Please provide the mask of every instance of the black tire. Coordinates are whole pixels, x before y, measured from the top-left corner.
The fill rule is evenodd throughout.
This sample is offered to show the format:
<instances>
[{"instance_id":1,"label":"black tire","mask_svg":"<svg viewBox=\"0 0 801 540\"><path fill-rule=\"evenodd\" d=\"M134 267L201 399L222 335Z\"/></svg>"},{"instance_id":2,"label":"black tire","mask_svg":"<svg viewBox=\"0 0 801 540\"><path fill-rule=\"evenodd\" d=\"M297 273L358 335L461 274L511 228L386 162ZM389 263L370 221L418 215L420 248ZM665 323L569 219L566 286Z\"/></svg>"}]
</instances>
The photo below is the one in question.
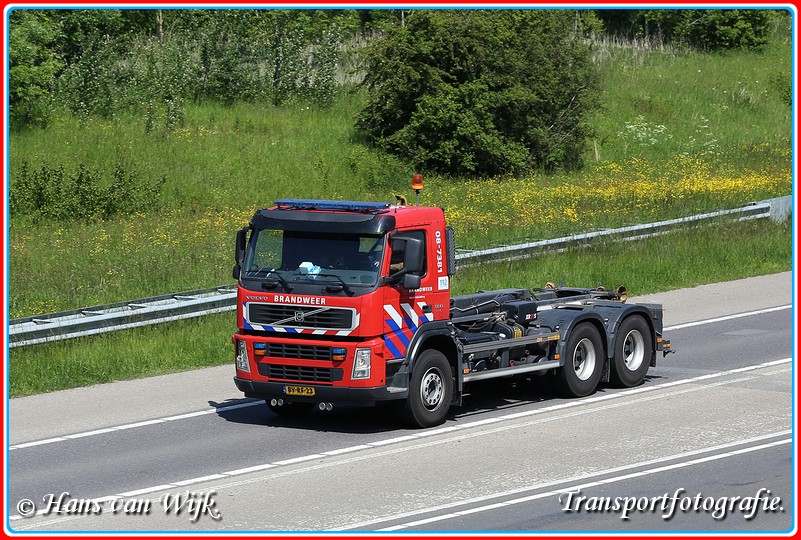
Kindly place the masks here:
<instances>
[{"instance_id":1,"label":"black tire","mask_svg":"<svg viewBox=\"0 0 801 540\"><path fill-rule=\"evenodd\" d=\"M266 402L267 407L275 414L285 416L298 416L306 414L315 408L315 403L301 402L293 402L285 403L282 405L272 405L268 399Z\"/></svg>"},{"instance_id":2,"label":"black tire","mask_svg":"<svg viewBox=\"0 0 801 540\"><path fill-rule=\"evenodd\" d=\"M451 367L446 358L440 351L429 349L421 354L414 366L410 383L409 394L404 407L404 415L407 422L413 426L420 427L430 427L443 423L448 412L453 394L453 375Z\"/></svg>"},{"instance_id":3,"label":"black tire","mask_svg":"<svg viewBox=\"0 0 801 540\"><path fill-rule=\"evenodd\" d=\"M575 327L570 333L565 351L565 363L558 371L557 379L562 392L569 397L584 397L591 394L596 390L603 371L604 359L604 350L599 331L590 323L582 323Z\"/></svg>"},{"instance_id":4,"label":"black tire","mask_svg":"<svg viewBox=\"0 0 801 540\"><path fill-rule=\"evenodd\" d=\"M643 382L649 368L653 349L653 342L651 330L645 320L639 316L631 316L622 322L617 332L614 355L610 371L610 380L615 386L624 387L635 387Z\"/></svg>"}]
</instances>

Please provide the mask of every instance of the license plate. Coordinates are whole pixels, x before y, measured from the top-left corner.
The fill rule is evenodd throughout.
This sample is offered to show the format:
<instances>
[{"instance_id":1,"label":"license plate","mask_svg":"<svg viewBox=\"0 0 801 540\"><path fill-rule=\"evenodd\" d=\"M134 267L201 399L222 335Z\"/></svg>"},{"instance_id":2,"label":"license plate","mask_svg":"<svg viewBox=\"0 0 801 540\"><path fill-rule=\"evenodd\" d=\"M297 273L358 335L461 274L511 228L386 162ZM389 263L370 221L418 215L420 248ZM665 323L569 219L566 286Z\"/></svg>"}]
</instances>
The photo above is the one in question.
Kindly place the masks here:
<instances>
[{"instance_id":1,"label":"license plate","mask_svg":"<svg viewBox=\"0 0 801 540\"><path fill-rule=\"evenodd\" d=\"M315 396L315 388L311 387L301 386L284 386L284 392L286 395L309 396Z\"/></svg>"}]
</instances>

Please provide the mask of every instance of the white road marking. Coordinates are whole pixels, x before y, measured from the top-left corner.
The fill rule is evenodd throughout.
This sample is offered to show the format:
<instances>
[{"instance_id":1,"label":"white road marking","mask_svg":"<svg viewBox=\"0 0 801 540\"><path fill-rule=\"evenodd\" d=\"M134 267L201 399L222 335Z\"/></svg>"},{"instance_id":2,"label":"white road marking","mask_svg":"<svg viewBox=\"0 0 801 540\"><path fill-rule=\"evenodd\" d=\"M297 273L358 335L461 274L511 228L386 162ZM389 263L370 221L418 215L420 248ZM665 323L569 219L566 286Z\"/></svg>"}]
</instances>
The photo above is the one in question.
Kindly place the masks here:
<instances>
[{"instance_id":1,"label":"white road marking","mask_svg":"<svg viewBox=\"0 0 801 540\"><path fill-rule=\"evenodd\" d=\"M562 493L587 489L598 486L615 483L636 478L719 460L787 444L792 444L793 438L788 438L738 449L690 460L657 467L609 478L603 478L597 481L579 484L505 501L440 515L379 529L376 532L388 532L395 531L460 517L468 515L515 505L549 497L557 497ZM401 517L380 518L365 524L356 524L337 530L350 530L404 518L411 517L408 513ZM545 485L529 486L519 491L538 491L545 488L572 482L562 480ZM450 503L456 506L474 504L479 501L473 499ZM585 478L604 476L616 470L611 469L589 475ZM765 436L764 438L791 434L790 430ZM676 456L663 458L658 462L665 462L675 460ZM431 513L433 509L420 510L417 514ZM731 443L728 447L741 446L744 442ZM708 452L709 448L692 452L696 454ZM494 494L493 498L509 496L505 494ZM635 464L627 467L632 469L642 465Z\"/></svg>"},{"instance_id":2,"label":"white road marking","mask_svg":"<svg viewBox=\"0 0 801 540\"><path fill-rule=\"evenodd\" d=\"M9 449L25 448L35 446L53 443L62 441L67 440L65 437L57 437L53 438L25 443L18 444L10 447Z\"/></svg>"},{"instance_id":3,"label":"white road marking","mask_svg":"<svg viewBox=\"0 0 801 540\"><path fill-rule=\"evenodd\" d=\"M206 415L224 412L237 409L265 404L264 399L250 402L214 408L177 415L133 423L116 426L53 438L17 444L9 446L9 450L13 450L43 445L68 440L108 433L118 431L122 431L139 427L180 420Z\"/></svg>"},{"instance_id":4,"label":"white road marking","mask_svg":"<svg viewBox=\"0 0 801 540\"><path fill-rule=\"evenodd\" d=\"M107 433L115 431L115 428L106 428L104 429L100 429L92 431L79 433L78 434L68 435L64 436L65 439L73 439Z\"/></svg>"},{"instance_id":5,"label":"white road marking","mask_svg":"<svg viewBox=\"0 0 801 540\"><path fill-rule=\"evenodd\" d=\"M685 385L709 379L709 374L703 376L646 387L640 387L616 393L569 401L548 407L515 413L490 419L424 431L411 435L382 440L323 453L317 453L196 478L194 484L206 481L210 476L227 478L328 457L360 451L370 447L376 449L387 445L387 441L397 442L424 439L452 431L460 432L454 437L425 442L411 447L403 447L353 458L351 462L374 458L424 447L439 445L468 438L493 435L500 432L554 420L594 413L600 410L616 408L639 402L659 399L752 379L757 376L735 378L725 381L718 381L694 387L679 389L668 393L625 400L619 399L641 393L673 387L678 383ZM534 420L521 424L499 426L470 433L464 433L468 428L509 420L541 415L545 413L610 400L617 401L598 407L572 411L560 416ZM122 498L193 485L191 480L180 481L109 496L113 498ZM792 357L712 374L714 379L729 375L743 373L792 362ZM669 459L676 459L681 457L746 443L792 432L782 432L674 456ZM282 473L271 473L277 475L301 473L342 464L347 462L342 460L302 467ZM220 486L225 487L247 483L252 479ZM13 515L8 518L13 521L23 518L19 515ZM636 465L641 466L661 461L653 460ZM630 465L609 471L628 469ZM437 511L435 506L424 511ZM389 521L383 518L381 522ZM563 482L575 481L570 479Z\"/></svg>"},{"instance_id":6,"label":"white road marking","mask_svg":"<svg viewBox=\"0 0 801 540\"><path fill-rule=\"evenodd\" d=\"M153 420L148 420L124 425L116 427L116 430L125 430L134 428L147 426L161 423L165 423L163 419L151 419Z\"/></svg>"},{"instance_id":7,"label":"white road marking","mask_svg":"<svg viewBox=\"0 0 801 540\"><path fill-rule=\"evenodd\" d=\"M663 328L664 332L688 328L697 326L732 320L749 316L758 315L790 309L794 306L790 305L781 306L736 314L698 321L670 326Z\"/></svg>"},{"instance_id":8,"label":"white road marking","mask_svg":"<svg viewBox=\"0 0 801 540\"><path fill-rule=\"evenodd\" d=\"M222 473L220 473L224 476L236 476L249 473L256 472L276 467L276 465L269 463L267 463L234 470Z\"/></svg>"},{"instance_id":9,"label":"white road marking","mask_svg":"<svg viewBox=\"0 0 801 540\"><path fill-rule=\"evenodd\" d=\"M334 456L352 452L371 448L370 446L362 444L363 445L358 445L354 446L325 452L320 453L327 456Z\"/></svg>"},{"instance_id":10,"label":"white road marking","mask_svg":"<svg viewBox=\"0 0 801 540\"><path fill-rule=\"evenodd\" d=\"M199 483L225 478L226 475L222 474L214 474L182 481L174 482L174 485L179 486L187 486Z\"/></svg>"},{"instance_id":11,"label":"white road marking","mask_svg":"<svg viewBox=\"0 0 801 540\"><path fill-rule=\"evenodd\" d=\"M145 494L166 490L176 487L179 487L175 484L163 484L161 485L153 486L136 490L134 490L118 494L115 496L121 498L130 497L134 497Z\"/></svg>"},{"instance_id":12,"label":"white road marking","mask_svg":"<svg viewBox=\"0 0 801 540\"><path fill-rule=\"evenodd\" d=\"M419 437L415 434L410 435L401 436L368 443L371 446L382 446L402 442L411 441Z\"/></svg>"},{"instance_id":13,"label":"white road marking","mask_svg":"<svg viewBox=\"0 0 801 540\"><path fill-rule=\"evenodd\" d=\"M321 454L312 454L310 455L302 456L283 460L272 463L276 466L282 466L318 459L325 457Z\"/></svg>"}]
</instances>

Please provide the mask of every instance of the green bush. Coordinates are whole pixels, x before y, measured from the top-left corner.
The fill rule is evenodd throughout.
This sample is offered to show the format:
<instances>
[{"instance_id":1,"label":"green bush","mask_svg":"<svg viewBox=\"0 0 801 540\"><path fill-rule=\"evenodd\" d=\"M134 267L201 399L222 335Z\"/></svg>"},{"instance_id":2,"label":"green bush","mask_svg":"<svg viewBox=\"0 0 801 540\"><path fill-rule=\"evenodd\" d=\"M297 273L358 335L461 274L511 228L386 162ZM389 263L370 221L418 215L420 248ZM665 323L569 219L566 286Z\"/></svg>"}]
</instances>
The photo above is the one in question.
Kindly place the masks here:
<instances>
[{"instance_id":1,"label":"green bush","mask_svg":"<svg viewBox=\"0 0 801 540\"><path fill-rule=\"evenodd\" d=\"M39 12L26 10L13 10L9 17L9 86L10 122L12 127L16 129L28 126L46 126L52 114L52 91L55 81L55 76L62 67L61 62L52 48L56 35L56 30L49 20Z\"/></svg>"},{"instance_id":2,"label":"green bush","mask_svg":"<svg viewBox=\"0 0 801 540\"><path fill-rule=\"evenodd\" d=\"M339 25L353 26L354 15L322 10L61 10L14 10L10 19L10 91L13 129L46 124L57 104L83 118L97 116L108 119L129 111L144 116L145 132L168 131L182 126L186 101L215 101L229 105L237 101L269 101L278 105L295 99L330 106L338 84L335 77L340 64L340 48L345 35Z\"/></svg>"},{"instance_id":3,"label":"green bush","mask_svg":"<svg viewBox=\"0 0 801 540\"><path fill-rule=\"evenodd\" d=\"M369 149L362 145L354 145L346 157L346 161L351 177L360 182L364 190L368 192L382 192L405 193L408 189L409 181L413 172L408 166L394 156L381 152Z\"/></svg>"},{"instance_id":4,"label":"green bush","mask_svg":"<svg viewBox=\"0 0 801 540\"><path fill-rule=\"evenodd\" d=\"M166 179L151 183L143 182L133 173L128 171L121 165L117 166L109 179L104 179L101 172L80 165L76 171L67 174L63 167L53 168L43 165L39 170L31 171L27 162L23 162L10 189L9 204L12 217L27 216L34 220L49 219L71 221L79 221L93 219L107 219L117 215L130 215L140 211L151 210L158 207L161 188Z\"/></svg>"},{"instance_id":5,"label":"green bush","mask_svg":"<svg viewBox=\"0 0 801 540\"><path fill-rule=\"evenodd\" d=\"M364 83L369 91L368 103L357 119L357 129L369 143L409 161L422 170L456 175L521 173L536 169L579 168L587 132L586 116L598 103L598 77L590 60L590 49L577 34L575 13L566 11L460 11L415 11L407 16L404 26L393 28L366 50L368 69Z\"/></svg>"},{"instance_id":6,"label":"green bush","mask_svg":"<svg viewBox=\"0 0 801 540\"><path fill-rule=\"evenodd\" d=\"M683 10L598 10L598 15L604 22L607 33L629 37L639 37L654 38L676 45L685 45L705 50L719 50L743 48L748 49L759 49L768 44L777 12L764 9L688 9Z\"/></svg>"},{"instance_id":7,"label":"green bush","mask_svg":"<svg viewBox=\"0 0 801 540\"><path fill-rule=\"evenodd\" d=\"M791 73L784 71L776 71L769 76L769 82L771 87L785 104L792 108L793 86Z\"/></svg>"}]
</instances>

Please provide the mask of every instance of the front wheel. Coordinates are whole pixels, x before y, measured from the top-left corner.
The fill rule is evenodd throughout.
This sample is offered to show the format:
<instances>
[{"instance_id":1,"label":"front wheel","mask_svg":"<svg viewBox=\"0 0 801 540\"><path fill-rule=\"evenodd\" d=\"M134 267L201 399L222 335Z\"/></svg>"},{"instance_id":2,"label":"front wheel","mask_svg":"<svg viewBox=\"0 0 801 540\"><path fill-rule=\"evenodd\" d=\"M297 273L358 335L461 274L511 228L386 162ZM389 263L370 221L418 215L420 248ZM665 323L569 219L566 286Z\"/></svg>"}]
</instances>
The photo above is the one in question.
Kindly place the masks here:
<instances>
[{"instance_id":1,"label":"front wheel","mask_svg":"<svg viewBox=\"0 0 801 540\"><path fill-rule=\"evenodd\" d=\"M558 372L558 379L563 393L570 397L584 397L594 392L602 375L604 360L604 351L600 335L596 327L589 323L583 323L575 327L570 333L567 344L565 362Z\"/></svg>"},{"instance_id":2,"label":"front wheel","mask_svg":"<svg viewBox=\"0 0 801 540\"><path fill-rule=\"evenodd\" d=\"M443 423L448 412L453 393L453 376L451 368L445 356L437 350L429 349L422 353L415 365L410 383L409 394L404 407L405 417L410 424L419 427L430 427Z\"/></svg>"},{"instance_id":3,"label":"front wheel","mask_svg":"<svg viewBox=\"0 0 801 540\"><path fill-rule=\"evenodd\" d=\"M622 387L633 387L642 383L650 365L650 357L653 348L651 331L644 319L639 316L633 316L624 320L618 329L614 357L610 374L610 378L613 384Z\"/></svg>"}]
</instances>

